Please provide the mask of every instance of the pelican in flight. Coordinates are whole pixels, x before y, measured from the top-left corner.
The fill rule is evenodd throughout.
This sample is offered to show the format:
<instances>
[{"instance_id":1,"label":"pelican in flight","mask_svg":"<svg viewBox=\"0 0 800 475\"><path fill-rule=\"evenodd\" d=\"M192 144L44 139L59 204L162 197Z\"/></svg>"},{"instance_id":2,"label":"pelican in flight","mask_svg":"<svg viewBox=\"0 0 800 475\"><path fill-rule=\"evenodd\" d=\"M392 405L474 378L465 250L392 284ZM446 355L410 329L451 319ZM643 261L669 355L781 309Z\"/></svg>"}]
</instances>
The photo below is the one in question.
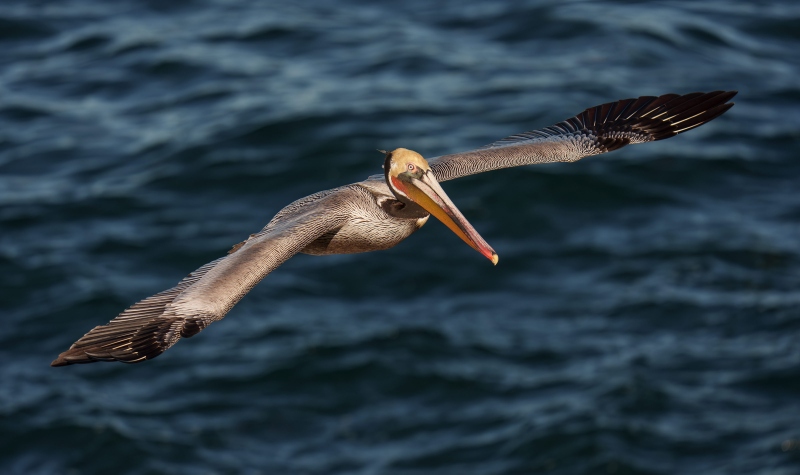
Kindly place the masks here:
<instances>
[{"instance_id":1,"label":"pelican in flight","mask_svg":"<svg viewBox=\"0 0 800 475\"><path fill-rule=\"evenodd\" d=\"M232 248L227 255L200 267L173 287L136 303L108 323L93 328L53 361L52 367L101 361L139 362L157 357L183 337L188 338L224 317L238 301L267 275L297 253L317 255L355 253L388 249L398 244L423 226L432 214L467 244L496 265L499 256L465 218L448 197L438 182L503 168L552 162L573 162L587 156L613 151L629 144L661 140L697 127L718 117L734 105L729 101L737 92L714 91L709 93L669 94L616 101L590 108L575 116L552 126L508 137L472 151L450 154L426 160L416 152L401 147L385 154L383 175L374 175L360 182L316 193L296 201L283 208L262 230Z\"/></svg>"}]
</instances>

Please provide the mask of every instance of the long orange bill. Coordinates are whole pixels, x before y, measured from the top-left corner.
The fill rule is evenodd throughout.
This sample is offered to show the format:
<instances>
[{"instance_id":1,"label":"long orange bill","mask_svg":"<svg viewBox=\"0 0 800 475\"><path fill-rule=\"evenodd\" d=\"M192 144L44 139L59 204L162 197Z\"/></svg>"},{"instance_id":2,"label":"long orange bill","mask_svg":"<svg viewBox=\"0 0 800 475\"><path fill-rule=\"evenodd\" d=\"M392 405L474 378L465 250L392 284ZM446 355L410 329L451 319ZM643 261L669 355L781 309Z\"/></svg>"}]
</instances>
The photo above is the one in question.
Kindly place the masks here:
<instances>
[{"instance_id":1,"label":"long orange bill","mask_svg":"<svg viewBox=\"0 0 800 475\"><path fill-rule=\"evenodd\" d=\"M433 215L475 250L489 259L496 265L499 259L498 255L478 233L455 206L430 172L427 172L419 179L400 174L397 178L403 183L403 190L409 198Z\"/></svg>"}]
</instances>

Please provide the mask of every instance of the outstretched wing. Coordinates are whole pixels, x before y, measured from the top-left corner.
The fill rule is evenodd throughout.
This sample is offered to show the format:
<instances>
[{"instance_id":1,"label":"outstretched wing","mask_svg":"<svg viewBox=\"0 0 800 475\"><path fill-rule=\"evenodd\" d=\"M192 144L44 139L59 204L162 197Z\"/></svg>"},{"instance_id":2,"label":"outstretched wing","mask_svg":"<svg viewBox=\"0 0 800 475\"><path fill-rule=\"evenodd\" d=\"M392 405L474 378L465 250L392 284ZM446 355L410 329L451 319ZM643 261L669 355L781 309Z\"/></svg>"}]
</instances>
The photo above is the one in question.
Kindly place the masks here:
<instances>
[{"instance_id":1,"label":"outstretched wing","mask_svg":"<svg viewBox=\"0 0 800 475\"><path fill-rule=\"evenodd\" d=\"M353 201L359 198L350 187L344 187L298 206L289 205L281 214L259 233L253 235L246 241L234 247L228 255L206 264L190 274L174 287L138 302L105 325L96 326L50 364L55 366L102 361L117 361L132 363L154 358L176 343L182 337L191 337L213 322L222 319L231 308L264 277L320 236L341 227L347 221Z\"/></svg>"},{"instance_id":2,"label":"outstretched wing","mask_svg":"<svg viewBox=\"0 0 800 475\"><path fill-rule=\"evenodd\" d=\"M475 150L432 158L429 163L438 181L445 181L473 174L504 168L550 162L571 162L585 157L615 150L631 143L638 143L665 139L699 126L714 119L734 105L728 102L738 92L734 91L716 91L711 93L669 94L658 96L645 96L608 103L587 109L576 116L547 128L510 136Z\"/></svg>"}]
</instances>

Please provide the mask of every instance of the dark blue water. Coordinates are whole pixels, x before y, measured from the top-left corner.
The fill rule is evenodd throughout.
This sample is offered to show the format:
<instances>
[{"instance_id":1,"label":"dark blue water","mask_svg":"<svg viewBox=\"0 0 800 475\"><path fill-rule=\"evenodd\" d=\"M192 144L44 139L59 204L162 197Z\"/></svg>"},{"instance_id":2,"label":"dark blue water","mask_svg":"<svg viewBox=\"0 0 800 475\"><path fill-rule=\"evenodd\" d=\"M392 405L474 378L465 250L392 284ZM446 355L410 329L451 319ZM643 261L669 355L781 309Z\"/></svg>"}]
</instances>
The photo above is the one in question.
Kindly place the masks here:
<instances>
[{"instance_id":1,"label":"dark blue water","mask_svg":"<svg viewBox=\"0 0 800 475\"><path fill-rule=\"evenodd\" d=\"M793 1L607 2L269 2L195 1L167 7L167 2L33 1L4 0L0 13L0 471L5 474L466 474L800 474L800 3ZM93 326L105 323L134 302L166 288L265 225L277 210L294 199L380 173L382 157L375 149L411 148L429 156L473 148L511 134L550 125L594 105L626 97L737 88L736 107L720 118L686 135L576 162L493 172L444 183L451 198L501 257L495 268L436 221L392 250L360 255L294 258L254 289L225 319L148 363L51 368L50 361Z\"/></svg>"}]
</instances>

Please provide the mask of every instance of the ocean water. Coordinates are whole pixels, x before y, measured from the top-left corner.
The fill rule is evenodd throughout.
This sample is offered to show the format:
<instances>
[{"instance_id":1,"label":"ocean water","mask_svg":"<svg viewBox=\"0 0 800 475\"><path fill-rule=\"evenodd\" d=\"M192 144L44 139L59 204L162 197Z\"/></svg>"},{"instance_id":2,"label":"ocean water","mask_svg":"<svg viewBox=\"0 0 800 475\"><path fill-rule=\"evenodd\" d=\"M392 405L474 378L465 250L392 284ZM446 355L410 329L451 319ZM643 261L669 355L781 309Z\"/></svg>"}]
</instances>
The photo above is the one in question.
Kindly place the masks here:
<instances>
[{"instance_id":1,"label":"ocean water","mask_svg":"<svg viewBox=\"0 0 800 475\"><path fill-rule=\"evenodd\" d=\"M67 0L56 2L5 0L0 11L0 472L6 474L800 474L800 2L689 1L267 2L224 1L158 2ZM389 251L343 256L296 256L263 281L221 321L149 362L51 368L48 363L93 326L105 323L132 303L166 288L265 225L281 207L302 196L379 174L383 157L374 149L412 148L429 157L479 146L514 133L550 125L594 105L629 97L723 89L740 90L732 110L710 124L673 138L575 162L497 171L444 183L450 197L501 257L496 268L435 221Z\"/></svg>"}]
</instances>

